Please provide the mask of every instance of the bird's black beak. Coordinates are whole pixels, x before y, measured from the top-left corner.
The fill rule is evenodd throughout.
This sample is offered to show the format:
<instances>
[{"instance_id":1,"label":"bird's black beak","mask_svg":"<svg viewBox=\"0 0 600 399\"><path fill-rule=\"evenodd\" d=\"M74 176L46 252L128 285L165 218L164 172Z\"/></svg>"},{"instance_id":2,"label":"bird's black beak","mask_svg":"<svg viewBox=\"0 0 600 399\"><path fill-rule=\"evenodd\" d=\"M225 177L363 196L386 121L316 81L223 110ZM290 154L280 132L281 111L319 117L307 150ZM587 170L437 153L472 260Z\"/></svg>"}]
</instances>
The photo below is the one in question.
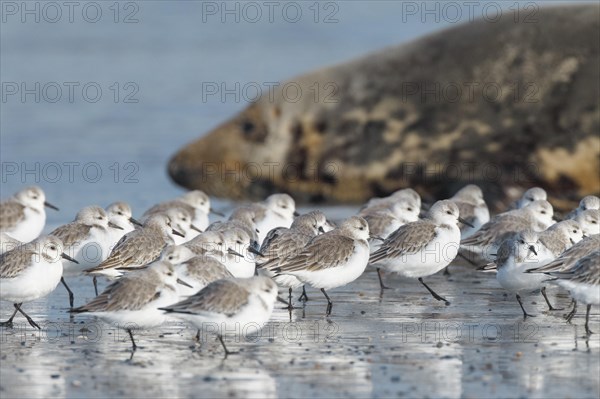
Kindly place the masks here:
<instances>
[{"instance_id":1,"label":"bird's black beak","mask_svg":"<svg viewBox=\"0 0 600 399\"><path fill-rule=\"evenodd\" d=\"M196 231L200 233L203 233L203 231L194 225L192 223L191 228L191 229Z\"/></svg>"},{"instance_id":2,"label":"bird's black beak","mask_svg":"<svg viewBox=\"0 0 600 399\"><path fill-rule=\"evenodd\" d=\"M193 288L193 286L192 286L186 282L178 278L176 281L178 284L191 288Z\"/></svg>"},{"instance_id":3,"label":"bird's black beak","mask_svg":"<svg viewBox=\"0 0 600 399\"><path fill-rule=\"evenodd\" d=\"M537 256L538 254L533 245L530 245L532 246L528 246L530 247L528 248L530 252L533 252L535 256L536 255Z\"/></svg>"},{"instance_id":4,"label":"bird's black beak","mask_svg":"<svg viewBox=\"0 0 600 399\"><path fill-rule=\"evenodd\" d=\"M265 256L265 255L254 247L250 245L249 245L247 249L250 253L263 257Z\"/></svg>"},{"instance_id":5,"label":"bird's black beak","mask_svg":"<svg viewBox=\"0 0 600 399\"><path fill-rule=\"evenodd\" d=\"M221 217L225 217L225 214L221 212L215 210L211 208L210 207L209 212Z\"/></svg>"},{"instance_id":6,"label":"bird's black beak","mask_svg":"<svg viewBox=\"0 0 600 399\"><path fill-rule=\"evenodd\" d=\"M184 237L186 236L182 233L174 229L172 229L172 234L182 237Z\"/></svg>"},{"instance_id":7,"label":"bird's black beak","mask_svg":"<svg viewBox=\"0 0 600 399\"><path fill-rule=\"evenodd\" d=\"M109 227L117 229L124 230L123 228L119 226L114 223L109 221L108 224Z\"/></svg>"},{"instance_id":8,"label":"bird's black beak","mask_svg":"<svg viewBox=\"0 0 600 399\"><path fill-rule=\"evenodd\" d=\"M278 296L277 297L277 301L282 303L286 305L290 305L287 303L289 302L285 300Z\"/></svg>"},{"instance_id":9,"label":"bird's black beak","mask_svg":"<svg viewBox=\"0 0 600 399\"><path fill-rule=\"evenodd\" d=\"M129 220L131 223L140 227L144 226L141 224L143 223L141 223L132 217L130 217Z\"/></svg>"},{"instance_id":10,"label":"bird's black beak","mask_svg":"<svg viewBox=\"0 0 600 399\"><path fill-rule=\"evenodd\" d=\"M244 255L243 255L231 248L228 248L228 253L232 255L238 256L242 258L244 258Z\"/></svg>"},{"instance_id":11,"label":"bird's black beak","mask_svg":"<svg viewBox=\"0 0 600 399\"><path fill-rule=\"evenodd\" d=\"M472 228L474 228L474 226L472 224L468 222L464 219L459 216L458 219L458 221Z\"/></svg>"},{"instance_id":12,"label":"bird's black beak","mask_svg":"<svg viewBox=\"0 0 600 399\"><path fill-rule=\"evenodd\" d=\"M324 234L325 232L324 228L321 226L318 227L318 231L320 234Z\"/></svg>"},{"instance_id":13,"label":"bird's black beak","mask_svg":"<svg viewBox=\"0 0 600 399\"><path fill-rule=\"evenodd\" d=\"M44 206L54 210L57 211L59 211L59 208L46 201L44 202Z\"/></svg>"},{"instance_id":14,"label":"bird's black beak","mask_svg":"<svg viewBox=\"0 0 600 399\"><path fill-rule=\"evenodd\" d=\"M64 253L63 254L62 252L61 257L74 263L79 264L79 262L73 258L68 255Z\"/></svg>"}]
</instances>

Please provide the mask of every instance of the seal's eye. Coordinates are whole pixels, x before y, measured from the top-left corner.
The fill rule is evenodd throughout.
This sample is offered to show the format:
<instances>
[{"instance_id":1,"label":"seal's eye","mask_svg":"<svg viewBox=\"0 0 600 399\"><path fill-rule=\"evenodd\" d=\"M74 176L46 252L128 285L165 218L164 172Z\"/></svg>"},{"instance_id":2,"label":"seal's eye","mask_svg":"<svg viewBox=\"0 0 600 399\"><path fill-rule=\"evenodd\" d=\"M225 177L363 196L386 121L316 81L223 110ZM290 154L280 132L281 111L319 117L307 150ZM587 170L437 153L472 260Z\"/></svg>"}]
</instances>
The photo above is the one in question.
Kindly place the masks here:
<instances>
[{"instance_id":1,"label":"seal's eye","mask_svg":"<svg viewBox=\"0 0 600 399\"><path fill-rule=\"evenodd\" d=\"M243 123L241 127L244 134L250 134L254 131L255 125L251 122L247 121Z\"/></svg>"}]
</instances>

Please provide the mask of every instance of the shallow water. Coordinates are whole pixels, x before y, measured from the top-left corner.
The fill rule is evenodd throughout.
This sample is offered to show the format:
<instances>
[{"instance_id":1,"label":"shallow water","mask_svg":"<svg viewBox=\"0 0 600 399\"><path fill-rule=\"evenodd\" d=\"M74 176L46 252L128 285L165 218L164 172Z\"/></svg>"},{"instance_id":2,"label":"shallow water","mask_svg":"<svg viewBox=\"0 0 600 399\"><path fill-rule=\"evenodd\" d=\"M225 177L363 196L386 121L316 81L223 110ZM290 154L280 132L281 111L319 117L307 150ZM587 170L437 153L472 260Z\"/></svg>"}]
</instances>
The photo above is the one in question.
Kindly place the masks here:
<instances>
[{"instance_id":1,"label":"shallow water","mask_svg":"<svg viewBox=\"0 0 600 399\"><path fill-rule=\"evenodd\" d=\"M400 395L414 397L559 397L596 398L600 389L598 378L600 371L600 335L584 336L584 313L581 309L570 326L562 317L565 311L547 312L541 295L528 297L524 304L536 317L523 320L517 301L499 288L493 276L457 265L449 278L439 274L426 280L433 288L451 301L450 307L437 302L417 282L386 276L387 284L393 287L380 296L376 274L372 269L351 285L329 292L334 304L332 316L325 317L326 303L320 292L310 290L307 305L290 313L277 308L271 320L259 334L249 334L241 338L230 336L226 341L229 349L241 352L225 358L221 347L213 335L202 335L200 347L191 340L196 331L178 323L135 334L139 347L131 359L130 343L127 334L91 317L80 315L71 320L66 312L67 298L65 290L60 286L48 299L25 305L25 310L45 328L40 334L18 318L15 329L1 329L0 391L3 397L283 397L386 397ZM89 300L93 293L90 279L69 279L75 291L76 306ZM554 288L550 298L566 308L570 299ZM591 325L593 331L599 331L598 310L594 308ZM3 302L1 309L2 318L6 319L11 307Z\"/></svg>"},{"instance_id":2,"label":"shallow water","mask_svg":"<svg viewBox=\"0 0 600 399\"><path fill-rule=\"evenodd\" d=\"M66 291L60 286L48 298L24 305L24 309L45 328L40 334L18 317L14 329L0 329L0 397L59 397L388 397L392 395L442 397L599 397L599 336L584 339L582 309L571 326L563 321L562 312L546 313L542 297L531 297L526 305L539 316L524 322L516 300L503 294L491 274L481 274L457 267L449 280L440 274L426 280L453 302L449 308L433 300L418 283L390 278L387 284L396 287L380 297L376 275L371 270L353 284L330 292L334 305L332 317L325 318L325 302L320 293L310 291L307 306L291 313L278 309L255 343L228 338L230 349L242 351L224 360L222 349L212 336L205 337L202 348L193 347L194 330L178 324L136 334L139 349L132 359L127 335L87 316L68 317ZM100 2L105 17L97 23L87 23L78 16L73 24L63 19L53 24L9 15L0 25L0 79L4 82L31 85L53 83L98 83L104 94L98 102L88 102L78 93L72 103L64 96L58 103L19 94L2 99L0 109L1 198L5 198L24 185L39 184L47 193L48 200L62 208L60 213L49 211L46 232L72 219L80 207L127 199L132 205L136 216L152 204L183 192L168 180L165 163L176 150L228 118L248 104L244 99L223 101L214 96L202 101L201 82L229 84L278 81L324 65L340 62L453 25L442 20L411 18L403 22L401 1L339 2L338 22L329 25L304 18L297 23L223 23L214 18L202 22L202 2L138 2L137 24L112 23L112 2ZM92 298L91 280L69 279L79 306ZM339 220L355 208L326 208L327 216ZM137 102L123 102L127 82L140 89L133 97ZM10 303L0 303L0 319L5 320L12 311ZM594 308L591 328L599 331L598 310ZM228 210L233 204L217 200L215 208ZM120 99L114 102L114 83L119 83ZM569 301L563 293L557 301L565 307ZM313 2L300 2L306 14ZM501 7L512 7L513 2L502 2Z\"/></svg>"}]
</instances>

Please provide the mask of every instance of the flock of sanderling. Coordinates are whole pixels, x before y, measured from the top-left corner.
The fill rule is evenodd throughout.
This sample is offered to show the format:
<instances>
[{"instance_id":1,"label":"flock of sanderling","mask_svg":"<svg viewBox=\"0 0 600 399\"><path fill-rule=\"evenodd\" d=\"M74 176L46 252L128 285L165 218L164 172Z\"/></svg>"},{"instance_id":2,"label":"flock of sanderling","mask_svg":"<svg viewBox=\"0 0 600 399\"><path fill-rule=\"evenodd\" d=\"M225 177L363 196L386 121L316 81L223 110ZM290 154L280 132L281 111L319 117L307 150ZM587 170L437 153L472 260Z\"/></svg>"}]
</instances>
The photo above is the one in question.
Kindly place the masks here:
<instances>
[{"instance_id":1,"label":"flock of sanderling","mask_svg":"<svg viewBox=\"0 0 600 399\"><path fill-rule=\"evenodd\" d=\"M495 271L498 283L509 292L514 293L525 317L530 316L522 304L521 295L541 290L550 310L554 310L546 292L547 285L556 285L568 291L573 299L573 309L566 318L570 323L579 302L587 305L585 328L588 335L590 306L600 304L600 198L593 196L583 197L578 208L558 222L542 188L528 189L512 209L491 218L480 187L468 184L450 199L435 202L421 219L421 197L413 189L403 189L385 198L371 199L358 213L335 226L320 210L298 215L294 201L288 194L273 194L264 201L237 207L227 220L209 224L210 198L202 191L191 191L177 199L154 205L137 222L128 203L116 202L107 207L89 206L80 210L74 220L41 237L46 218L45 207L58 209L46 201L44 192L38 187L25 188L0 204L0 299L14 303L14 312L2 326L10 328L17 313L21 313L33 328L41 328L22 308L23 304L46 296L62 283L69 293L70 313L89 313L127 330L135 351L136 344L131 330L157 327L172 317L186 321L200 331L205 323L222 326L216 333L227 355L222 333L246 323L261 326L269 320L277 299L293 309L292 290L302 287L301 301L307 300L305 285L320 289L327 300L326 315L331 315L333 304L327 291L348 284L361 276L369 264L377 268L380 288L385 289L381 270L418 280L435 299L450 304L422 280L444 269L458 256L479 261L482 271ZM74 297L65 279L77 275L89 275L97 296L84 306L74 307ZM102 293L97 292L96 277L102 275L114 280ZM278 288L287 288L288 300L278 297Z\"/></svg>"}]
</instances>

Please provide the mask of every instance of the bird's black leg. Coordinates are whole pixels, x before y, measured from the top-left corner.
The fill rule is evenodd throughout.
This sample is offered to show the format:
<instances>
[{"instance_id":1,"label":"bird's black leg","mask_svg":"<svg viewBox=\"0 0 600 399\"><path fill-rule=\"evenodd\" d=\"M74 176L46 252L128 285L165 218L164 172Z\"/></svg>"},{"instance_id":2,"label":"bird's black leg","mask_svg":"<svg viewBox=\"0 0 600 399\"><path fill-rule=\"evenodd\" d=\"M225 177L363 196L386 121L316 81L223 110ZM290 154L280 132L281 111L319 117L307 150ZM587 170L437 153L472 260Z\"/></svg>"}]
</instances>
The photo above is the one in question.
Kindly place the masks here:
<instances>
[{"instance_id":1,"label":"bird's black leg","mask_svg":"<svg viewBox=\"0 0 600 399\"><path fill-rule=\"evenodd\" d=\"M15 309L21 313L27 320L29 324L33 327L39 329L37 330L41 330L41 327L29 316L23 311L20 307L21 304L14 304Z\"/></svg>"},{"instance_id":2,"label":"bird's black leg","mask_svg":"<svg viewBox=\"0 0 600 399\"><path fill-rule=\"evenodd\" d=\"M218 338L225 352L225 358L227 358L227 356L231 354L235 354L239 352L233 352L228 350L221 335L218 335Z\"/></svg>"},{"instance_id":3,"label":"bird's black leg","mask_svg":"<svg viewBox=\"0 0 600 399\"><path fill-rule=\"evenodd\" d=\"M590 335L594 333L589 329L589 319L591 308L591 304L589 304L587 305L586 316L586 320L585 325L586 335Z\"/></svg>"},{"instance_id":4,"label":"bird's black leg","mask_svg":"<svg viewBox=\"0 0 600 399\"><path fill-rule=\"evenodd\" d=\"M577 312L577 302L576 300L572 300L573 304L573 308L572 309L565 317L565 318L568 323L571 323L572 318L574 317Z\"/></svg>"},{"instance_id":5,"label":"bird's black leg","mask_svg":"<svg viewBox=\"0 0 600 399\"><path fill-rule=\"evenodd\" d=\"M308 301L308 298L306 292L305 286L303 286L303 291L300 297L299 296L299 301L306 302Z\"/></svg>"},{"instance_id":6,"label":"bird's black leg","mask_svg":"<svg viewBox=\"0 0 600 399\"><path fill-rule=\"evenodd\" d=\"M448 266L445 268L444 269L443 275L445 276L449 276L452 274L449 271L449 266Z\"/></svg>"},{"instance_id":7,"label":"bird's black leg","mask_svg":"<svg viewBox=\"0 0 600 399\"><path fill-rule=\"evenodd\" d=\"M533 315L531 315L527 313L523 305L521 298L518 294L516 294L516 298L523 312L524 318L525 319L528 317L536 317Z\"/></svg>"},{"instance_id":8,"label":"bird's black leg","mask_svg":"<svg viewBox=\"0 0 600 399\"><path fill-rule=\"evenodd\" d=\"M418 278L419 282L425 287L436 300L440 301L444 301L446 305L450 305L450 303L448 300L434 292L430 287L425 284L422 278Z\"/></svg>"},{"instance_id":9,"label":"bird's black leg","mask_svg":"<svg viewBox=\"0 0 600 399\"><path fill-rule=\"evenodd\" d=\"M285 309L290 311L290 312L294 309L295 309L293 305L292 304L292 289L293 288L289 287L288 302L288 306L283 309Z\"/></svg>"},{"instance_id":10,"label":"bird's black leg","mask_svg":"<svg viewBox=\"0 0 600 399\"><path fill-rule=\"evenodd\" d=\"M546 291L546 287L541 288L541 292L548 306L549 310L549 311L553 311L564 310L564 308L554 308L551 304L547 296Z\"/></svg>"},{"instance_id":11,"label":"bird's black leg","mask_svg":"<svg viewBox=\"0 0 600 399\"><path fill-rule=\"evenodd\" d=\"M69 298L70 308L73 309L74 301L74 297L73 293L66 283L64 277L61 277L61 282L68 292L69 296Z\"/></svg>"},{"instance_id":12,"label":"bird's black leg","mask_svg":"<svg viewBox=\"0 0 600 399\"><path fill-rule=\"evenodd\" d=\"M18 310L15 306L15 310L11 316L8 320L4 322L0 322L0 326L10 328L14 327L13 326L13 322L12 322L15 316L18 311Z\"/></svg>"},{"instance_id":13,"label":"bird's black leg","mask_svg":"<svg viewBox=\"0 0 600 399\"><path fill-rule=\"evenodd\" d=\"M326 298L328 302L326 314L326 316L329 316L331 314L332 308L332 302L327 294L323 288L322 287L321 291L324 295Z\"/></svg>"},{"instance_id":14,"label":"bird's black leg","mask_svg":"<svg viewBox=\"0 0 600 399\"><path fill-rule=\"evenodd\" d=\"M137 346L134 339L133 334L131 330L132 329L127 329L127 331L131 340L132 344L132 350L136 352Z\"/></svg>"},{"instance_id":15,"label":"bird's black leg","mask_svg":"<svg viewBox=\"0 0 600 399\"><path fill-rule=\"evenodd\" d=\"M391 288L384 285L381 274L381 269L379 268L377 268L377 271L380 287L381 290L387 289Z\"/></svg>"},{"instance_id":16,"label":"bird's black leg","mask_svg":"<svg viewBox=\"0 0 600 399\"><path fill-rule=\"evenodd\" d=\"M98 296L97 278L96 276L95 276L93 276L93 283L96 297L97 296Z\"/></svg>"}]
</instances>

